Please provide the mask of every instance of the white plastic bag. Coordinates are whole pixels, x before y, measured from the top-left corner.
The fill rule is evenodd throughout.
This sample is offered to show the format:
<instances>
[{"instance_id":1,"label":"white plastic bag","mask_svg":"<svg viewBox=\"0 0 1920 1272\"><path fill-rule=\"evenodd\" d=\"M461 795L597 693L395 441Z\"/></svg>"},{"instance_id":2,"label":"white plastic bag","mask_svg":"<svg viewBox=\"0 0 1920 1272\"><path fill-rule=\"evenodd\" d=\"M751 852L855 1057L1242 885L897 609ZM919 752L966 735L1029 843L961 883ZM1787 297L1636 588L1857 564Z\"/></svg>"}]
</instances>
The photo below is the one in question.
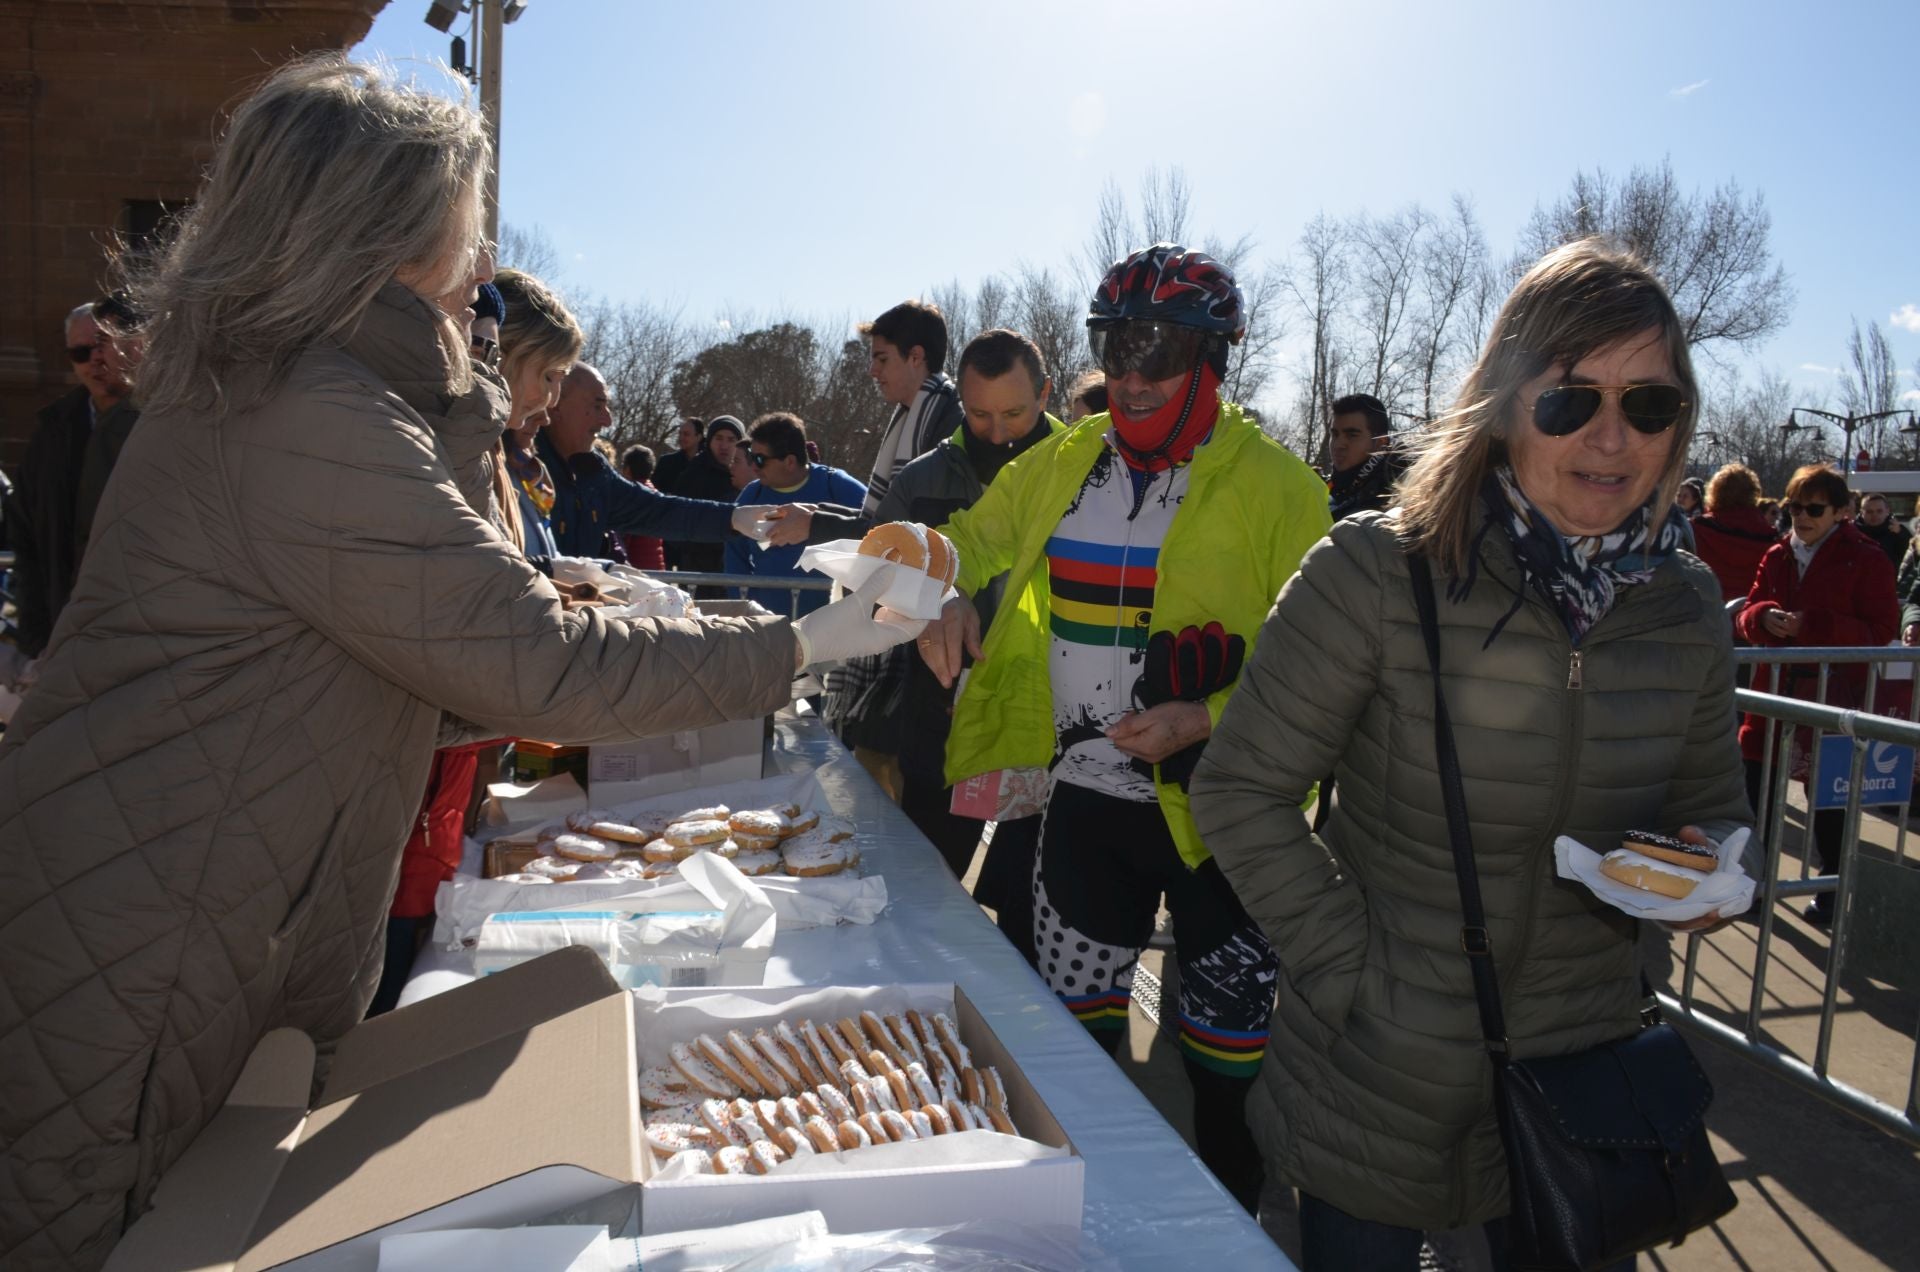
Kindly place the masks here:
<instances>
[{"instance_id":1,"label":"white plastic bag","mask_svg":"<svg viewBox=\"0 0 1920 1272\"><path fill-rule=\"evenodd\" d=\"M943 580L934 578L917 568L859 553L860 540L834 540L805 548L799 561L803 568L816 570L839 583L849 592L859 590L875 573L887 573L886 588L876 597L877 603L909 619L932 621L939 618L945 601L956 593Z\"/></svg>"}]
</instances>

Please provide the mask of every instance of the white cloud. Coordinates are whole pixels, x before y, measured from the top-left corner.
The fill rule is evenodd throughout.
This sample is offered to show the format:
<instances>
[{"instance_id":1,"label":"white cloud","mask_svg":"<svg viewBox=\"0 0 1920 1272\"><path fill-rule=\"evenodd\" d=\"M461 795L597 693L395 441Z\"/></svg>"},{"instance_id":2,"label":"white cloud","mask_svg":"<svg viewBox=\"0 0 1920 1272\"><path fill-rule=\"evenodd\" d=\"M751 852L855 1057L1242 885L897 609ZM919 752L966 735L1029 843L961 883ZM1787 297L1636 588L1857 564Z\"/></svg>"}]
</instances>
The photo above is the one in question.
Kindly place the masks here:
<instances>
[{"instance_id":1,"label":"white cloud","mask_svg":"<svg viewBox=\"0 0 1920 1272\"><path fill-rule=\"evenodd\" d=\"M1920 389L1912 389L1902 393L1899 398L1900 401L1920 405Z\"/></svg>"},{"instance_id":2,"label":"white cloud","mask_svg":"<svg viewBox=\"0 0 1920 1272\"><path fill-rule=\"evenodd\" d=\"M1689 96L1706 87L1711 81L1706 78L1680 87L1670 90L1670 97L1683 98Z\"/></svg>"},{"instance_id":3,"label":"white cloud","mask_svg":"<svg viewBox=\"0 0 1920 1272\"><path fill-rule=\"evenodd\" d=\"M1069 108L1069 126L1074 135L1084 138L1094 137L1104 130L1107 118L1107 111L1103 95L1099 92L1090 90L1074 97Z\"/></svg>"},{"instance_id":4,"label":"white cloud","mask_svg":"<svg viewBox=\"0 0 1920 1272\"><path fill-rule=\"evenodd\" d=\"M1920 308L1912 303L1907 303L1889 316L1889 321L1892 325L1920 335Z\"/></svg>"},{"instance_id":5,"label":"white cloud","mask_svg":"<svg viewBox=\"0 0 1920 1272\"><path fill-rule=\"evenodd\" d=\"M1839 369L1809 362L1798 365L1800 370L1831 375L1840 375Z\"/></svg>"}]
</instances>

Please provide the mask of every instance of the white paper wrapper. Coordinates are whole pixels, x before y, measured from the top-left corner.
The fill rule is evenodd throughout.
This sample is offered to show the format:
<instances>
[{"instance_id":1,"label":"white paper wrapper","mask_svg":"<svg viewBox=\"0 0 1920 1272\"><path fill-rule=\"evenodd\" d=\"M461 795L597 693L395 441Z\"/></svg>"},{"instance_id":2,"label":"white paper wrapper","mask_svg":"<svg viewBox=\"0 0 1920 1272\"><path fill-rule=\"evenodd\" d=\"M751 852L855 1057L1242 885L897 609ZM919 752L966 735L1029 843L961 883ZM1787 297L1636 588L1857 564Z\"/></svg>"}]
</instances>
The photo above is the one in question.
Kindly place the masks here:
<instances>
[{"instance_id":1,"label":"white paper wrapper","mask_svg":"<svg viewBox=\"0 0 1920 1272\"><path fill-rule=\"evenodd\" d=\"M450 1268L480 1268L550 1272L637 1272L641 1265L631 1241L612 1242L605 1226L530 1226L505 1229L460 1229L389 1236L379 1241L378 1272L443 1272Z\"/></svg>"},{"instance_id":2,"label":"white paper wrapper","mask_svg":"<svg viewBox=\"0 0 1920 1272\"><path fill-rule=\"evenodd\" d=\"M857 590L878 573L887 572L886 588L877 598L879 603L908 618L931 621L939 618L945 601L955 594L954 589L918 569L858 553L860 541L848 539L810 546L803 550L800 560L801 567L819 571L851 591Z\"/></svg>"},{"instance_id":3,"label":"white paper wrapper","mask_svg":"<svg viewBox=\"0 0 1920 1272\"><path fill-rule=\"evenodd\" d=\"M1597 897L1633 917L1667 923L1685 922L1716 912L1729 917L1740 914L1751 907L1756 885L1741 867L1741 855L1750 833L1743 827L1716 846L1718 867L1684 899L1670 899L1614 881L1599 870L1603 855L1567 836L1557 838L1554 845L1558 876L1586 885Z\"/></svg>"}]
</instances>

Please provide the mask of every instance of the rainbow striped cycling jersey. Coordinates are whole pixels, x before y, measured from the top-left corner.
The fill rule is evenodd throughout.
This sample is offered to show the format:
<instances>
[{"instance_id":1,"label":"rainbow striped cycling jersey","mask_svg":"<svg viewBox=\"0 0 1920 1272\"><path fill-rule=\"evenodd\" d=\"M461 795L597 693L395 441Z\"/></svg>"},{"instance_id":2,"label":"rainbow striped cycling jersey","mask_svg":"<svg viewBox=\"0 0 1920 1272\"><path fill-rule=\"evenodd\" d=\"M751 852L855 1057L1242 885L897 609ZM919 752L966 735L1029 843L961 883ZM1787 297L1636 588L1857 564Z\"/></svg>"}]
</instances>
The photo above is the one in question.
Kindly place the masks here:
<instances>
[{"instance_id":1,"label":"rainbow striped cycling jersey","mask_svg":"<svg viewBox=\"0 0 1920 1272\"><path fill-rule=\"evenodd\" d=\"M1149 476L1137 510L1134 480L1111 447L1095 461L1082 488L1046 543L1050 616L1050 672L1056 727L1056 779L1129 800L1155 800L1150 766L1132 761L1106 738L1104 730L1133 706L1132 689L1144 669L1144 652L1151 626L1159 549L1186 492L1188 464Z\"/></svg>"}]
</instances>

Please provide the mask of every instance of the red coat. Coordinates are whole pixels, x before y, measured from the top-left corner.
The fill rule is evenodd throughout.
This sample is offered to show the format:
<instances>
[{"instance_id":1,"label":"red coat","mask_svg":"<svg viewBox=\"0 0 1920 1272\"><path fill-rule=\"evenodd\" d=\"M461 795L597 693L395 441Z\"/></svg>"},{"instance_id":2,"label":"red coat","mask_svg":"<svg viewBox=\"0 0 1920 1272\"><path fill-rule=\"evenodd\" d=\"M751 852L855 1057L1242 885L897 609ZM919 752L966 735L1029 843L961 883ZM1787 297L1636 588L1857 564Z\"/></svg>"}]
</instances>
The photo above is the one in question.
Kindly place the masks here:
<instances>
[{"instance_id":1,"label":"red coat","mask_svg":"<svg viewBox=\"0 0 1920 1272\"><path fill-rule=\"evenodd\" d=\"M435 751L422 808L403 850L399 880L389 915L396 918L428 917L435 913L434 901L439 884L451 878L461 863L464 844L464 825L480 751L500 745L501 739Z\"/></svg>"},{"instance_id":2,"label":"red coat","mask_svg":"<svg viewBox=\"0 0 1920 1272\"><path fill-rule=\"evenodd\" d=\"M1756 509L1737 509L1724 513L1701 516L1692 522L1697 556L1711 568L1720 582L1724 602L1749 597L1759 565L1770 546L1779 541L1780 536L1768 519Z\"/></svg>"},{"instance_id":3,"label":"red coat","mask_svg":"<svg viewBox=\"0 0 1920 1272\"><path fill-rule=\"evenodd\" d=\"M1767 549L1735 625L1738 636L1754 646L1885 646L1896 638L1901 617L1893 568L1881 548L1849 523L1841 522L1819 547L1802 578L1788 541L1782 541ZM1784 665L1781 689L1774 689L1774 668L1756 666L1752 688L1809 701L1817 699L1818 669L1810 664ZM1827 705L1856 708L1863 704L1867 672L1864 664L1835 664L1828 679ZM1763 613L1776 608L1805 615L1799 635L1789 641L1774 637L1761 623ZM1763 756L1764 726L1758 717L1747 715L1740 724L1739 737L1744 757L1757 761Z\"/></svg>"}]
</instances>

